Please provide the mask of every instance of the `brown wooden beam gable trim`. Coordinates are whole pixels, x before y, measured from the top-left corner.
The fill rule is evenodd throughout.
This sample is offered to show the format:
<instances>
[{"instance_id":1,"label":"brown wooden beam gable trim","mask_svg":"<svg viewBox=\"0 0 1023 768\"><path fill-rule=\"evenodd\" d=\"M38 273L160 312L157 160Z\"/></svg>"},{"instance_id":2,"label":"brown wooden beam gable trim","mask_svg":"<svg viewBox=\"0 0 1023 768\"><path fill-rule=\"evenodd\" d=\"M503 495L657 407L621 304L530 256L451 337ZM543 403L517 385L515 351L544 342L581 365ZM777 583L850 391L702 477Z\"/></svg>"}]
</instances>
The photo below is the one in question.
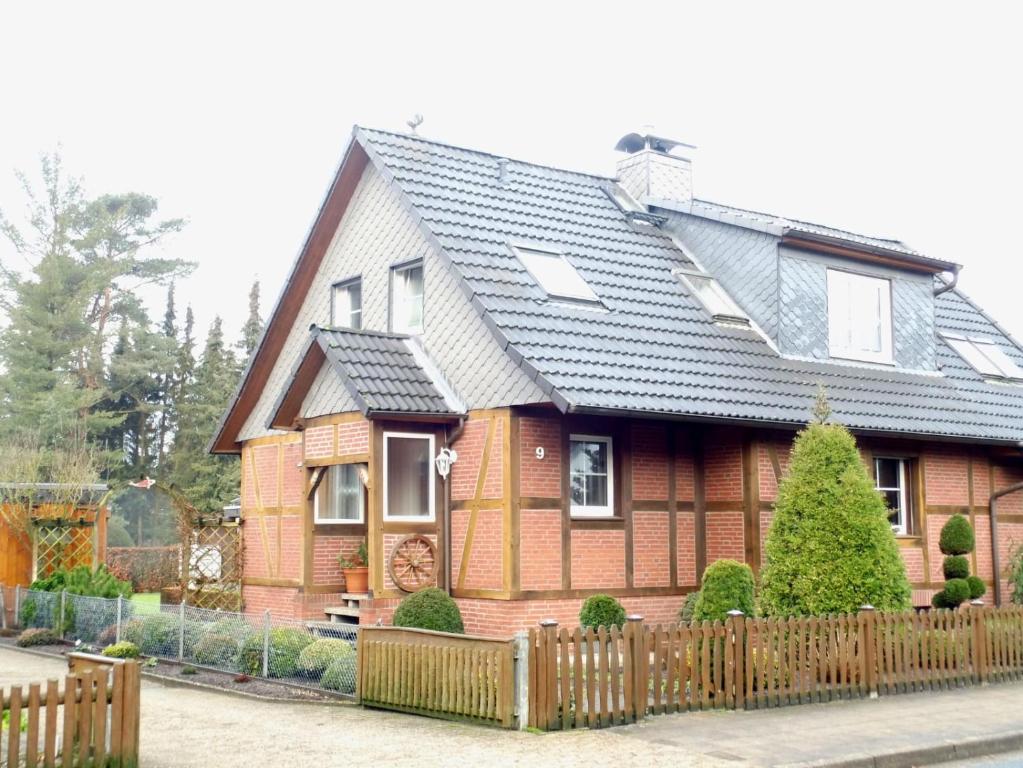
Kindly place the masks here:
<instances>
[{"instance_id":1,"label":"brown wooden beam gable trim","mask_svg":"<svg viewBox=\"0 0 1023 768\"><path fill-rule=\"evenodd\" d=\"M300 416L301 407L307 394L326 359L324 352L319 343L314 339L310 339L309 344L293 376L289 378L286 391L271 419L270 426L275 429L290 430L294 429Z\"/></svg>"},{"instance_id":2,"label":"brown wooden beam gable trim","mask_svg":"<svg viewBox=\"0 0 1023 768\"><path fill-rule=\"evenodd\" d=\"M369 453L362 454L336 454L330 457L320 457L307 459L302 463L308 468L344 464L369 463Z\"/></svg>"},{"instance_id":3,"label":"brown wooden beam gable trim","mask_svg":"<svg viewBox=\"0 0 1023 768\"><path fill-rule=\"evenodd\" d=\"M463 499L451 502L451 510L458 511L470 510L474 508L481 509L502 509L505 505L505 498L491 498L489 499Z\"/></svg>"},{"instance_id":4,"label":"brown wooden beam gable trim","mask_svg":"<svg viewBox=\"0 0 1023 768\"><path fill-rule=\"evenodd\" d=\"M948 515L960 514L971 517L977 514L986 515L990 513L990 506L982 505L925 505L926 514Z\"/></svg>"},{"instance_id":5,"label":"brown wooden beam gable trim","mask_svg":"<svg viewBox=\"0 0 1023 768\"><path fill-rule=\"evenodd\" d=\"M324 256L340 224L369 160L365 150L352 138L329 191L279 299L267 323L265 331L229 410L222 422L211 446L212 451L218 453L238 453L241 447L235 439L255 405L284 345Z\"/></svg>"},{"instance_id":6,"label":"brown wooden beam gable trim","mask_svg":"<svg viewBox=\"0 0 1023 768\"><path fill-rule=\"evenodd\" d=\"M790 247L802 250L839 256L860 261L870 262L931 275L950 270L954 267L950 264L928 260L924 265L920 259L908 255L904 256L897 253L883 254L841 245L824 243L814 240L805 239L796 235L787 235L782 238L781 244Z\"/></svg>"}]
</instances>

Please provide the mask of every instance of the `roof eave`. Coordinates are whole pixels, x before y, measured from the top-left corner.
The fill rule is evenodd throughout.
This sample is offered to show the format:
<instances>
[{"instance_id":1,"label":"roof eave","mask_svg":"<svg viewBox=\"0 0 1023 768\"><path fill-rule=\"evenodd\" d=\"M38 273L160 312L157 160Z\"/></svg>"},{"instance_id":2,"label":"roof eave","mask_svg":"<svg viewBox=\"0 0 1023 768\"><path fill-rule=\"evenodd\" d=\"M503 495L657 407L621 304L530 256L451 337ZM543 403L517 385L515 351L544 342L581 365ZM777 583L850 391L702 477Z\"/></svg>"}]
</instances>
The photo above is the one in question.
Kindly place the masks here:
<instances>
[{"instance_id":1,"label":"roof eave","mask_svg":"<svg viewBox=\"0 0 1023 768\"><path fill-rule=\"evenodd\" d=\"M895 249L889 249L842 238L834 237L790 227L784 230L781 243L791 247L823 252L846 257L875 261L898 267L934 274L945 272L959 272L961 265L951 262L931 258Z\"/></svg>"}]
</instances>

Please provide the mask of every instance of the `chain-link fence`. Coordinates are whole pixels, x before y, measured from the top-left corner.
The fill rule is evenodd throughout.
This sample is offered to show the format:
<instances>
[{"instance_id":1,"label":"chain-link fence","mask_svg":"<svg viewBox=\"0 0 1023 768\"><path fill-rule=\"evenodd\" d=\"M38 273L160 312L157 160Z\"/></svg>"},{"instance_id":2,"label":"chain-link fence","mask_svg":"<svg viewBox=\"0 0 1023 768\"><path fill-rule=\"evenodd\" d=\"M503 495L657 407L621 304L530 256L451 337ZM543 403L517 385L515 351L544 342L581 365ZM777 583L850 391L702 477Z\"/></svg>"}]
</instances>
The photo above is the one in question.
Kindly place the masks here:
<instances>
[{"instance_id":1,"label":"chain-link fence","mask_svg":"<svg viewBox=\"0 0 1023 768\"><path fill-rule=\"evenodd\" d=\"M146 606L121 598L110 599L19 589L15 590L15 614L21 628L50 627L63 638L93 646L97 652L116 641L132 641L144 655L232 673L278 680L292 684L323 689L342 695L355 696L357 628L353 625L311 622L273 617L268 611L261 615L236 613L181 605Z\"/></svg>"}]
</instances>

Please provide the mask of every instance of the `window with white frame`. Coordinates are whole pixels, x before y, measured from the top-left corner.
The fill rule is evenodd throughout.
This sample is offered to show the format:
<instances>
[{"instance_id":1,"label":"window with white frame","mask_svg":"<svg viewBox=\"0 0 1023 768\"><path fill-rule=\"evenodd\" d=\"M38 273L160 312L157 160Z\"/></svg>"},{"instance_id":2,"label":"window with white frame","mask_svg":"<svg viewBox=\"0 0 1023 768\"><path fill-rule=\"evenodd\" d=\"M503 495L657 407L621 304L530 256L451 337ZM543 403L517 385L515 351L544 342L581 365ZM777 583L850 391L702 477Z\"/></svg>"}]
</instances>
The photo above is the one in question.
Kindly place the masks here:
<instances>
[{"instance_id":1,"label":"window with white frame","mask_svg":"<svg viewBox=\"0 0 1023 768\"><path fill-rule=\"evenodd\" d=\"M1023 369L1005 353L1003 349L994 342L988 339L961 336L954 334L942 334L945 340L972 368L984 376L1015 381L1023 381Z\"/></svg>"},{"instance_id":2,"label":"window with white frame","mask_svg":"<svg viewBox=\"0 0 1023 768\"><path fill-rule=\"evenodd\" d=\"M423 332L424 296L424 271L422 261L392 269L392 288L391 307L392 329L397 333L419 334Z\"/></svg>"},{"instance_id":3,"label":"window with white frame","mask_svg":"<svg viewBox=\"0 0 1023 768\"><path fill-rule=\"evenodd\" d=\"M362 286L361 279L354 279L332 285L331 304L331 325L359 330L362 328Z\"/></svg>"},{"instance_id":4,"label":"window with white frame","mask_svg":"<svg viewBox=\"0 0 1023 768\"><path fill-rule=\"evenodd\" d=\"M385 432L383 439L384 486L383 491L384 520L429 521L435 520L435 477L433 469L434 439L433 434Z\"/></svg>"},{"instance_id":5,"label":"window with white frame","mask_svg":"<svg viewBox=\"0 0 1023 768\"><path fill-rule=\"evenodd\" d=\"M874 461L875 479L875 488L882 494L888 507L891 526L897 534L904 535L910 533L910 497L908 483L908 461L900 458L875 457Z\"/></svg>"},{"instance_id":6,"label":"window with white frame","mask_svg":"<svg viewBox=\"0 0 1023 768\"><path fill-rule=\"evenodd\" d=\"M364 523L365 495L362 474L365 470L365 464L345 464L326 467L314 495L314 522L319 523Z\"/></svg>"},{"instance_id":7,"label":"window with white frame","mask_svg":"<svg viewBox=\"0 0 1023 768\"><path fill-rule=\"evenodd\" d=\"M566 260L563 254L551 251L515 246L513 250L527 271L550 298L591 303L599 303L599 298L582 277L571 263Z\"/></svg>"},{"instance_id":8,"label":"window with white frame","mask_svg":"<svg viewBox=\"0 0 1023 768\"><path fill-rule=\"evenodd\" d=\"M892 363L891 280L834 269L827 269L829 340L829 353L832 357L883 363Z\"/></svg>"},{"instance_id":9,"label":"window with white frame","mask_svg":"<svg viewBox=\"0 0 1023 768\"><path fill-rule=\"evenodd\" d=\"M678 269L675 273L692 294L707 310L717 321L748 324L749 319L745 312L740 308L715 279L704 273L692 270L686 270Z\"/></svg>"},{"instance_id":10,"label":"window with white frame","mask_svg":"<svg viewBox=\"0 0 1023 768\"><path fill-rule=\"evenodd\" d=\"M613 462L612 441L610 437L583 435L570 435L570 467L571 515L581 517L612 517L614 513L613 490Z\"/></svg>"}]
</instances>

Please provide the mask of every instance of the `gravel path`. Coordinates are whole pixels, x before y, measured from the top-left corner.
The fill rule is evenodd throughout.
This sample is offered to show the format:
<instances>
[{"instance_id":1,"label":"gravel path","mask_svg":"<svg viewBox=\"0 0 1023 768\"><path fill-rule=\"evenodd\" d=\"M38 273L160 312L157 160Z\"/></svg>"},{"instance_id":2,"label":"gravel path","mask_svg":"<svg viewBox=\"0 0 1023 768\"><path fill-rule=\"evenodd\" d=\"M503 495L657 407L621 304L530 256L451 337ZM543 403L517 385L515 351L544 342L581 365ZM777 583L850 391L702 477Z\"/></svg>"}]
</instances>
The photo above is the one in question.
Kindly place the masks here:
<instances>
[{"instance_id":1,"label":"gravel path","mask_svg":"<svg viewBox=\"0 0 1023 768\"><path fill-rule=\"evenodd\" d=\"M472 766L478 768L513 766L641 765L648 767L722 768L735 765L677 745L653 743L635 736L644 726L539 735L472 726L419 717L362 709L353 705L264 702L223 694L166 686L144 679L142 695L141 759L142 768L162 768L166 766L197 766L227 768L258 765L289 766L360 766L413 765L417 768L436 766ZM0 647L0 686L61 676L66 670L64 663Z\"/></svg>"}]
</instances>

